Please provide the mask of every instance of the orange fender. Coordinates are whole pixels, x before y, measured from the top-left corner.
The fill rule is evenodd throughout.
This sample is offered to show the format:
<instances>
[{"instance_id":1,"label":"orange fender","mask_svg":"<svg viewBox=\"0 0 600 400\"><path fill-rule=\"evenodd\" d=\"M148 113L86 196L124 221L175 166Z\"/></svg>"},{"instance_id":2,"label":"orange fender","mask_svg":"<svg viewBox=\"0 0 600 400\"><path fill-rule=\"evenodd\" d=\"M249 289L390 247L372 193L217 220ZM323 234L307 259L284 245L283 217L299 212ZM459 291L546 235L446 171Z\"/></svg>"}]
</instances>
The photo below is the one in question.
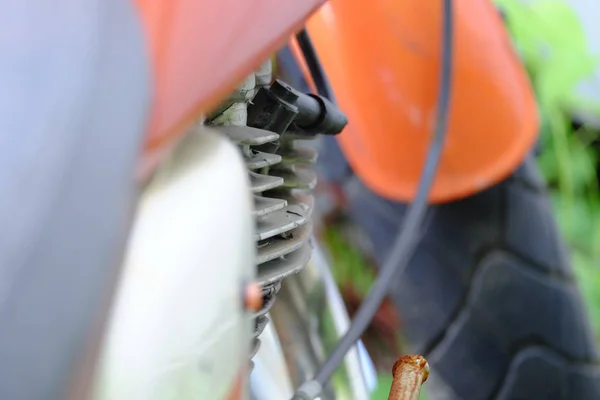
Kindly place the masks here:
<instances>
[{"instance_id":1,"label":"orange fender","mask_svg":"<svg viewBox=\"0 0 600 400\"><path fill-rule=\"evenodd\" d=\"M403 201L411 200L415 193L434 126L434 110L438 94L441 47L441 1L407 0L372 0L368 2L340 0L330 0L309 20L307 28L341 107L348 115L350 124L339 137L342 148L356 174L375 192L387 198ZM516 55L496 9L489 0L456 0L454 7L454 46L453 77L449 129L441 162L430 196L430 202L445 202L467 196L493 185L509 175L522 161L535 142L539 123L534 97L525 72Z\"/></svg>"},{"instance_id":2,"label":"orange fender","mask_svg":"<svg viewBox=\"0 0 600 400\"><path fill-rule=\"evenodd\" d=\"M228 0L134 0L146 37L150 61L152 62L154 102L149 123L144 155L139 172L140 177L146 177L175 140L203 113L211 109L248 74L258 67L270 54L286 42L289 35L303 26L306 19L325 0L270 0L250 1Z\"/></svg>"}]
</instances>

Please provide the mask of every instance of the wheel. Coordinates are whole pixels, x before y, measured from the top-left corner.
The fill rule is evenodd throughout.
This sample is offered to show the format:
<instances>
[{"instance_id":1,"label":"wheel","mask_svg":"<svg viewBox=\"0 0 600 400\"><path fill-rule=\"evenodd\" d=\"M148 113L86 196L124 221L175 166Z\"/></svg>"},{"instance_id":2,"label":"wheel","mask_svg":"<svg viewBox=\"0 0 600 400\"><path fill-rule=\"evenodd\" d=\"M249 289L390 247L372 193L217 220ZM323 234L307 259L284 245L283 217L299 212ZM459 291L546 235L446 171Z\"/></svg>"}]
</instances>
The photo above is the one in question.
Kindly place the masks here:
<instances>
[{"instance_id":1,"label":"wheel","mask_svg":"<svg viewBox=\"0 0 600 400\"><path fill-rule=\"evenodd\" d=\"M513 175L501 183L474 196L450 203L431 207L420 235L422 240L406 271L394 282L391 295L402 317L402 330L416 352L425 355L432 369L428 390L428 400L445 399L483 400L488 399L600 399L600 369L594 338L576 285L566 249L558 233L544 184L531 156ZM362 227L372 243L377 261L382 264L393 245L408 206L377 197L354 176L345 185L350 217Z\"/></svg>"}]
</instances>

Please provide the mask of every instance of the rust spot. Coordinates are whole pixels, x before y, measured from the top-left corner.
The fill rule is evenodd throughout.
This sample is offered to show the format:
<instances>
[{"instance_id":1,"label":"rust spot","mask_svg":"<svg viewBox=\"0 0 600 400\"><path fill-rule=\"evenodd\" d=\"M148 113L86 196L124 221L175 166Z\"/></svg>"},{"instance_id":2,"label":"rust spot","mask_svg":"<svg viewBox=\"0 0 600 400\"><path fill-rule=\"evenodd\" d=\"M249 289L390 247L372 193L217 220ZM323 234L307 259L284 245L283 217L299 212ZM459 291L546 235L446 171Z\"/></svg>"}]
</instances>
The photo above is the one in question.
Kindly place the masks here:
<instances>
[{"instance_id":1,"label":"rust spot","mask_svg":"<svg viewBox=\"0 0 600 400\"><path fill-rule=\"evenodd\" d=\"M259 284L254 282L250 282L252 283L247 284L245 288L244 301L244 305L247 310L254 312L258 312L262 308L263 304L262 290Z\"/></svg>"},{"instance_id":2,"label":"rust spot","mask_svg":"<svg viewBox=\"0 0 600 400\"><path fill-rule=\"evenodd\" d=\"M407 355L399 358L394 364L392 368L393 380L388 400L417 400L420 392L421 386L429 377L429 366L425 358L419 355Z\"/></svg>"}]
</instances>

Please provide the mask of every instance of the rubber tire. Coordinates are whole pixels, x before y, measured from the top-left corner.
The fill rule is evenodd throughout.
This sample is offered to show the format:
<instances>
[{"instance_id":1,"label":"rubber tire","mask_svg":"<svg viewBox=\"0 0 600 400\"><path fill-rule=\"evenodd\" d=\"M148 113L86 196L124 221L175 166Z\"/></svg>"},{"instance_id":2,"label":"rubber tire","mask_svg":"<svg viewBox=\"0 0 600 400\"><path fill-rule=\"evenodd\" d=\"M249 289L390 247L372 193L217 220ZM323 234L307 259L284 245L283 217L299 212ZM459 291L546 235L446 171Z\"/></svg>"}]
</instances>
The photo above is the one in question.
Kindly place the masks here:
<instances>
[{"instance_id":1,"label":"rubber tire","mask_svg":"<svg viewBox=\"0 0 600 400\"><path fill-rule=\"evenodd\" d=\"M405 333L414 351L426 355L432 371L428 387L428 400L445 399L481 400L486 399L600 399L600 370L595 342L581 297L577 289L567 253L557 230L544 184L531 157L515 174L503 182L474 196L455 202L432 207L429 212L418 249L405 273L394 283L391 295L400 312ZM350 214L370 238L379 264L384 261L393 243L408 206L382 199L371 192L353 177L346 185Z\"/></svg>"}]
</instances>

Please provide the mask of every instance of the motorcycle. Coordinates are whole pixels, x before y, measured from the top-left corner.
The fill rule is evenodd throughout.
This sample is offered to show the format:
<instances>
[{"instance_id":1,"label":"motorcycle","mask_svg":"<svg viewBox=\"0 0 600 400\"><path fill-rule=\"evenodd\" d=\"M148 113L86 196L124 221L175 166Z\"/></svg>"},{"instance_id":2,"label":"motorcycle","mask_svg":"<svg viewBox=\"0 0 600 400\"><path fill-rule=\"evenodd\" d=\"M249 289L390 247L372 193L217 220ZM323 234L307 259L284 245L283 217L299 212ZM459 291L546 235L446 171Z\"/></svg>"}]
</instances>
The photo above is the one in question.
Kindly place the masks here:
<instances>
[{"instance_id":1,"label":"motorcycle","mask_svg":"<svg viewBox=\"0 0 600 400\"><path fill-rule=\"evenodd\" d=\"M389 198L421 204L453 201L488 188L510 174L526 156L538 128L533 97L493 8L486 1L464 0L455 5L456 47L448 138L437 177L430 192L417 192L433 118L435 91L449 71L436 80L438 64L446 65L434 51L442 42L442 3L376 1L368 6L333 0L239 2L234 0L169 2L96 0L45 2L28 0L6 4L2 16L0 79L2 159L0 216L8 233L0 243L0 399L203 399L368 398L373 379L369 361L360 342L349 351L361 330L348 318L319 245L312 237L315 150L301 144L318 134L337 135L350 162L365 183ZM288 43L314 92L306 95L273 76L272 54ZM569 320L569 335L574 335L586 357L594 349L581 322ZM580 311L576 291L571 291L560 309ZM439 369L444 378L448 360L435 356L431 376ZM345 375L328 383L341 360L345 360ZM466 44L486 50L487 58L478 57ZM525 336L528 344L546 344L537 336ZM463 378L456 377L453 388L467 386ZM468 398L487 398L483 390ZM474 114L472 106L488 102ZM504 88L493 81L501 75Z\"/></svg>"}]
</instances>

